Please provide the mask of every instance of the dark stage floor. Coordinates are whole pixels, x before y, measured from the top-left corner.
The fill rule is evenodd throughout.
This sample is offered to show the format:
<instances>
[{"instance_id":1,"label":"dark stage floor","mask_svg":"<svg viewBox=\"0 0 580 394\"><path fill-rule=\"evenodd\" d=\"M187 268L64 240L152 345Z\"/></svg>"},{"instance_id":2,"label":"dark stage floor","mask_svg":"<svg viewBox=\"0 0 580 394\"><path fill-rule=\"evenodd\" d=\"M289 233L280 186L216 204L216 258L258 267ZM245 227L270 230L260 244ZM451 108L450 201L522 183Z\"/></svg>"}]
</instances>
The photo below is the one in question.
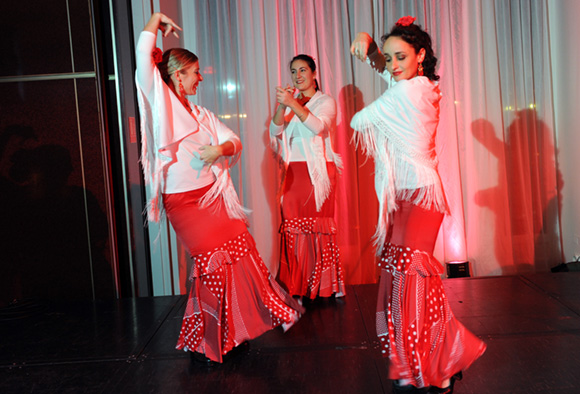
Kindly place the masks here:
<instances>
[{"instance_id":1,"label":"dark stage floor","mask_svg":"<svg viewBox=\"0 0 580 394\"><path fill-rule=\"evenodd\" d=\"M349 294L343 299L320 301L311 304L302 319L284 335L278 328L252 341L248 352L238 355L227 363L209 370L192 363L186 353L174 349L186 297L158 297L94 303L86 302L53 303L44 305L32 304L14 311L0 310L0 393L321 393L391 393L391 383L387 378L386 364L381 357L375 333L374 320L377 285L363 285L348 287ZM503 277L444 280L448 296L456 316L471 330L488 342L488 351L464 375L464 379L456 384L455 393L580 393L580 272L565 272Z\"/></svg>"}]
</instances>

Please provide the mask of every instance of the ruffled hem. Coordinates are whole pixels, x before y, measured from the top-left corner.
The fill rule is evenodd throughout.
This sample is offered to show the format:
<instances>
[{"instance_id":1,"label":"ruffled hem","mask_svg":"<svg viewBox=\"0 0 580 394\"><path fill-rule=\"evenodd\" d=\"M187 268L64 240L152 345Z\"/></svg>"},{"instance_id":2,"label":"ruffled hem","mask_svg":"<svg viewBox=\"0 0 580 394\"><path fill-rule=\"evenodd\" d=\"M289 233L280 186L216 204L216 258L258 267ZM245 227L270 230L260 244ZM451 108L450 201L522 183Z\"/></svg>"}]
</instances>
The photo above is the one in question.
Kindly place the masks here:
<instances>
[{"instance_id":1,"label":"ruffled hem","mask_svg":"<svg viewBox=\"0 0 580 394\"><path fill-rule=\"evenodd\" d=\"M222 247L194 256L194 267L190 278L192 284L176 349L202 353L213 361L222 362L222 356L245 341L253 339L265 332L278 326L289 327L297 321L304 309L283 290L271 276L256 249L254 239L246 232L225 243Z\"/></svg>"},{"instance_id":2,"label":"ruffled hem","mask_svg":"<svg viewBox=\"0 0 580 394\"><path fill-rule=\"evenodd\" d=\"M191 280L211 274L218 270L223 269L224 265L229 264L233 264L256 250L255 242L248 232L244 232L237 237L228 241L221 246L205 253L201 253L192 257L193 264L193 268L189 279Z\"/></svg>"},{"instance_id":3,"label":"ruffled hem","mask_svg":"<svg viewBox=\"0 0 580 394\"><path fill-rule=\"evenodd\" d=\"M340 254L336 238L336 226L333 218L324 217L322 218L297 218L285 220L280 227L281 239L281 263L278 280L285 285L291 295L307 297L313 299L317 297L342 296L346 295L343 270L340 260Z\"/></svg>"},{"instance_id":4,"label":"ruffled hem","mask_svg":"<svg viewBox=\"0 0 580 394\"><path fill-rule=\"evenodd\" d=\"M454 316L448 303L440 276L441 266L430 254L398 245L387 244L381 258L382 271L377 306L376 325L383 355L389 358L389 379L408 379L415 387L425 387L431 385L438 385L458 372L466 369L486 350L486 344L466 329Z\"/></svg>"},{"instance_id":5,"label":"ruffled hem","mask_svg":"<svg viewBox=\"0 0 580 394\"><path fill-rule=\"evenodd\" d=\"M413 250L411 248L388 243L383 250L378 266L392 274L396 271L406 275L436 276L443 274L444 270L440 262L430 254L419 250Z\"/></svg>"}]
</instances>

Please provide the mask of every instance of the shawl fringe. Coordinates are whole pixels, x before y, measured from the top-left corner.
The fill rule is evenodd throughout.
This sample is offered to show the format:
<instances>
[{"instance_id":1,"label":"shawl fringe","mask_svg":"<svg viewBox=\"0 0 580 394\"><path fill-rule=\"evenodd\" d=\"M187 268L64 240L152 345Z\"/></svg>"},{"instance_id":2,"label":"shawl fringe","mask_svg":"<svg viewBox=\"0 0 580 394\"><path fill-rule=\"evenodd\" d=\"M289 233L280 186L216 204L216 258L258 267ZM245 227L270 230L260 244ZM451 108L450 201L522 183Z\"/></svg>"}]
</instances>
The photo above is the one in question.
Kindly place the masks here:
<instances>
[{"instance_id":1,"label":"shawl fringe","mask_svg":"<svg viewBox=\"0 0 580 394\"><path fill-rule=\"evenodd\" d=\"M374 243L377 248L377 255L381 254L388 232L393 213L398 209L397 201L408 201L415 205L427 209L434 209L443 213L447 213L447 203L437 169L438 162L434 147L426 153L417 152L409 149L408 145L392 131L387 122L383 120L381 116L371 109L367 113L367 119L358 118L353 140L356 146L361 148L363 152L375 160L375 187L379 204L379 217L376 231L373 237ZM411 189L401 189L397 187L396 180L406 180L415 178L418 185L426 185Z\"/></svg>"},{"instance_id":2,"label":"shawl fringe","mask_svg":"<svg viewBox=\"0 0 580 394\"><path fill-rule=\"evenodd\" d=\"M326 164L327 162L325 154L325 139L318 135L311 137L310 144L304 145L304 155L312 185L313 185L316 208L316 212L320 212L331 191L331 182L328 175ZM284 171L286 171L289 165L290 147L289 137L287 136L286 129L289 123L285 122L284 126L284 132L279 136L274 136L270 135L270 143L271 147L282 159L284 163ZM343 168L342 158L330 148L330 152L326 152L331 157L340 175ZM318 99L318 95L315 99L310 101L311 104Z\"/></svg>"},{"instance_id":3,"label":"shawl fringe","mask_svg":"<svg viewBox=\"0 0 580 394\"><path fill-rule=\"evenodd\" d=\"M202 198L200 202L202 207L206 207L212 204L217 198L222 197L226 206L226 210L230 218L243 220L247 223L247 216L251 211L250 209L243 207L239 200L239 198L227 169L227 158L222 158L223 162L216 174L216 181L213 185Z\"/></svg>"},{"instance_id":4,"label":"shawl fringe","mask_svg":"<svg viewBox=\"0 0 580 394\"><path fill-rule=\"evenodd\" d=\"M161 128L170 126L162 125L158 115L153 110L153 105L148 101L137 80L138 102L140 111L141 133L141 155L140 160L143 170L145 185L150 188L150 197L144 210L147 214L146 225L148 221L159 222L165 213L162 201L166 172L166 166L170 163L171 158L163 154L163 150L175 142L175 136L168 138L163 135ZM216 177L216 182L201 200L202 206L207 206L220 197L224 200L229 218L244 220L247 224L247 214L252 211L243 207L236 192L229 173L229 167L236 163L240 152L231 157L223 157L217 160L211 167ZM170 98L172 94L162 80L159 71L155 68L154 75L155 93L154 99L158 104L155 111L167 111L171 110ZM205 126L196 120L194 129L181 134L185 136ZM201 114L197 106L195 106L200 117L208 114ZM182 111L179 107L176 111Z\"/></svg>"}]
</instances>

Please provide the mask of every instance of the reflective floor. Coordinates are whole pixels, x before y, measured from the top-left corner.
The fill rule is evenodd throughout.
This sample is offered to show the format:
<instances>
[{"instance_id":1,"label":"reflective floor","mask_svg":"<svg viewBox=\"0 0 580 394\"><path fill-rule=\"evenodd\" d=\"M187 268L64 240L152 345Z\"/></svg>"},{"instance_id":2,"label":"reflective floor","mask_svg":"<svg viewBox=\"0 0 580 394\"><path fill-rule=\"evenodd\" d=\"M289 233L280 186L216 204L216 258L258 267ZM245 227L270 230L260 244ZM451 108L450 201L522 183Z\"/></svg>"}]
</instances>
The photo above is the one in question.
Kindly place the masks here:
<instances>
[{"instance_id":1,"label":"reflective floor","mask_svg":"<svg viewBox=\"0 0 580 394\"><path fill-rule=\"evenodd\" d=\"M374 325L377 285L349 286L347 296L338 300L322 300L311 303L302 319L285 334L278 328L250 342L249 351L237 355L221 366L208 368L192 363L187 353L174 350L186 297L160 297L101 302L23 302L15 307L0 309L0 393L302 393L392 393L391 383L387 378L387 368L378 348ZM459 320L488 344L488 350L464 375L464 379L456 384L455 393L580 393L580 272L564 272L487 278L449 279L444 281L451 306Z\"/></svg>"}]
</instances>

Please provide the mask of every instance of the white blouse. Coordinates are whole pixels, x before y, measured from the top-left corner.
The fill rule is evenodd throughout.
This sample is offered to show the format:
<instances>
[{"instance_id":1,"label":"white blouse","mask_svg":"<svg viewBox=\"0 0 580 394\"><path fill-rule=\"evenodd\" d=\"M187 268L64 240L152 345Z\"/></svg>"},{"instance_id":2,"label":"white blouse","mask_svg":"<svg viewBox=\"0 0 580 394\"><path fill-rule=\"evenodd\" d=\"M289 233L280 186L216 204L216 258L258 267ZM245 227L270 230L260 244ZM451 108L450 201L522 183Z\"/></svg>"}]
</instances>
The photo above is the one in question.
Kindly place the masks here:
<instances>
[{"instance_id":1,"label":"white blouse","mask_svg":"<svg viewBox=\"0 0 580 394\"><path fill-rule=\"evenodd\" d=\"M303 123L288 106L284 115L284 125L277 125L272 121L269 128L272 146L278 153L287 166L291 162L306 162L314 191L317 210L320 210L330 191L331 185L326 166L326 162L334 162L339 170L343 167L340 156L333 151L332 146L335 135L337 110L335 100L331 97L318 90L304 106L311 111Z\"/></svg>"},{"instance_id":2,"label":"white blouse","mask_svg":"<svg viewBox=\"0 0 580 394\"><path fill-rule=\"evenodd\" d=\"M215 182L202 200L202 205L207 205L219 197L223 197L230 217L244 219L247 211L241 205L229 175L229 169L238 160L242 147L239 137L219 120L212 112L203 107L191 104L193 114L186 109L175 94L162 79L159 71L152 58L156 35L144 30L139 37L136 54L137 65L136 76L141 125L142 151L141 161L146 184L152 187L152 197L148 204L148 220L158 221L163 213L161 193L175 193L198 189ZM213 163L210 172L200 158L199 148L203 145L219 145L227 141L233 142L236 153L230 157L221 157Z\"/></svg>"}]
</instances>

